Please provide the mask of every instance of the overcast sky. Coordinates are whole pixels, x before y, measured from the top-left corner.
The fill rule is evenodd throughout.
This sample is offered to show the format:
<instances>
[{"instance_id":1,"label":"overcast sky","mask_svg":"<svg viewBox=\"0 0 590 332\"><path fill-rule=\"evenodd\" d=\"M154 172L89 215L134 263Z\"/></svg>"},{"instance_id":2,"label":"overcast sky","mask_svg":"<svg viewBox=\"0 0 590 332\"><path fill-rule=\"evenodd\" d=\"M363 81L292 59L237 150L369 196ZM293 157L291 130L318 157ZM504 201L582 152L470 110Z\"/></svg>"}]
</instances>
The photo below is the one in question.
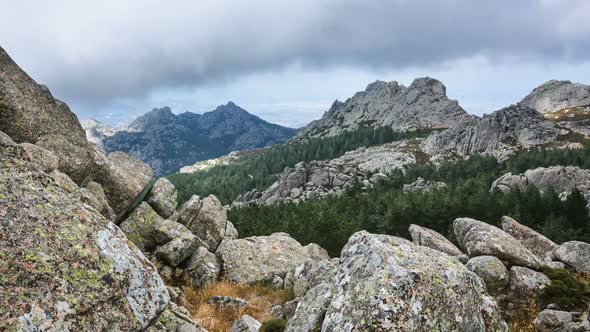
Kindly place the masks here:
<instances>
[{"instance_id":1,"label":"overcast sky","mask_svg":"<svg viewBox=\"0 0 590 332\"><path fill-rule=\"evenodd\" d=\"M55 96L67 102L81 118L92 117L117 126L153 108L168 105L177 113L187 111L202 113L230 100L267 120L289 126L300 126L322 115L336 98L342 101L374 80L396 80L407 85L417 76L430 76L440 79L447 87L448 94L471 113L482 114L517 101L542 82L560 78L590 84L590 0L503 0L485 1L463 0L248 0L153 1L149 0L53 1L1 0L3 4L0 25L0 43L20 66L39 82L47 84Z\"/></svg>"}]
</instances>

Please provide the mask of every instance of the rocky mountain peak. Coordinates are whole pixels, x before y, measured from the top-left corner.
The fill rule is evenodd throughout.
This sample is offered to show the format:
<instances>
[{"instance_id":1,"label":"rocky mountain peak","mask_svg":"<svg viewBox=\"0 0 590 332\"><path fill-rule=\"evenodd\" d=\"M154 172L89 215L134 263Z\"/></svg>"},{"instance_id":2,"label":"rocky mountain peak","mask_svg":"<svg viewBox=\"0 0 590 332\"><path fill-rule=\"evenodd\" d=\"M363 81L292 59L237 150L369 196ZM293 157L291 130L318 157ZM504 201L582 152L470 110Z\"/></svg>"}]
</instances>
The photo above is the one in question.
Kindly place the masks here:
<instances>
[{"instance_id":1,"label":"rocky mountain peak","mask_svg":"<svg viewBox=\"0 0 590 332\"><path fill-rule=\"evenodd\" d=\"M446 88L444 84L440 81L436 79L428 77L419 78L415 79L409 87L408 90L414 90L414 89L422 91L424 93L428 93L434 95L442 96L446 97Z\"/></svg>"},{"instance_id":2,"label":"rocky mountain peak","mask_svg":"<svg viewBox=\"0 0 590 332\"><path fill-rule=\"evenodd\" d=\"M133 131L139 132L144 131L151 127L158 125L164 125L172 122L176 119L176 115L171 111L170 107L166 106L160 108L155 108L151 111L141 116L136 119L129 125L128 130Z\"/></svg>"},{"instance_id":3,"label":"rocky mountain peak","mask_svg":"<svg viewBox=\"0 0 590 332\"><path fill-rule=\"evenodd\" d=\"M536 88L522 100L519 104L531 107L541 113L559 112L560 111L577 107L581 107L590 105L590 86L579 83L573 83L569 81L550 80Z\"/></svg>"}]
</instances>

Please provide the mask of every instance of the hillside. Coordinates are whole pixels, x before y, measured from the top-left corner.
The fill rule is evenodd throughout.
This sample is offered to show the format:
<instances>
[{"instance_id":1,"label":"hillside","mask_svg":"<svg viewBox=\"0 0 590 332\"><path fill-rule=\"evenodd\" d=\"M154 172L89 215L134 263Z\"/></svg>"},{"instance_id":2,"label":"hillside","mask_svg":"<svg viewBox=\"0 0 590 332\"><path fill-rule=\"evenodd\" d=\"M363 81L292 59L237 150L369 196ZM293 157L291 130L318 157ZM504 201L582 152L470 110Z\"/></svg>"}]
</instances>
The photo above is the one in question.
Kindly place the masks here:
<instances>
[{"instance_id":1,"label":"hillside","mask_svg":"<svg viewBox=\"0 0 590 332\"><path fill-rule=\"evenodd\" d=\"M99 139L107 152L120 151L127 153L149 164L154 170L156 175L162 175L177 171L184 166L190 165L198 161L210 159L227 154L233 151L256 149L285 142L295 134L296 130L269 123L249 113L233 103L230 102L202 115L188 112L175 115L168 106L153 110L137 118L125 129L116 131L91 123L92 127L86 127L87 132L95 141Z\"/></svg>"}]
</instances>

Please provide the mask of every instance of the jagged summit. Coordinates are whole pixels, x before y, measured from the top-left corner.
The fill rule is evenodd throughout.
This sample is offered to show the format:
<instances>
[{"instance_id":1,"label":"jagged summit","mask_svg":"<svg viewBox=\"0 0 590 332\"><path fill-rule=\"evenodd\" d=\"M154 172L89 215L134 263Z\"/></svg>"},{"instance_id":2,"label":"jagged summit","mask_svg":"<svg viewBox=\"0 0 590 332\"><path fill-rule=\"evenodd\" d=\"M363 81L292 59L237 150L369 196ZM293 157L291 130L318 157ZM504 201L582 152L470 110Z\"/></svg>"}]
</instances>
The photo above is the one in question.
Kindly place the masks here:
<instances>
[{"instance_id":1,"label":"jagged summit","mask_svg":"<svg viewBox=\"0 0 590 332\"><path fill-rule=\"evenodd\" d=\"M438 129L447 128L456 123L468 120L472 117L459 105L457 101L451 100L446 96L446 88L442 82L432 78L426 77L415 79L409 87L403 85L395 81L390 82L378 81L369 84L365 90L358 92L344 102L335 101L330 108L320 120L314 121L304 128L297 138L298 140L317 137L334 136L347 131L351 131L363 126L390 127L398 131L412 131L426 129Z\"/></svg>"}]
</instances>

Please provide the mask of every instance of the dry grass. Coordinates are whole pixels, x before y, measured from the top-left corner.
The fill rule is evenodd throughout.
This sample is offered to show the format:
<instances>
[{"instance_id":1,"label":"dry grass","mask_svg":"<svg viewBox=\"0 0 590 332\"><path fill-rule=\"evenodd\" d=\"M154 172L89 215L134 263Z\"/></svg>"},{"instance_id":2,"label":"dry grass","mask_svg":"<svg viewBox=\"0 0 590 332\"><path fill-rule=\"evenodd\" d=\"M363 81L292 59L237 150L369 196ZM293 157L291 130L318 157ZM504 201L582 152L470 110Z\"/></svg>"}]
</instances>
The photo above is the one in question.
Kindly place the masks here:
<instances>
[{"instance_id":1,"label":"dry grass","mask_svg":"<svg viewBox=\"0 0 590 332\"><path fill-rule=\"evenodd\" d=\"M242 285L231 283L227 281L221 281L210 285L205 289L198 291L188 286L183 287L187 302L186 306L190 311L194 319L210 332L224 332L228 331L235 320L239 319L242 315L247 314L262 322L273 319L270 313L271 307L277 304L282 304L291 299L292 295L290 292L280 291L267 287L254 285ZM208 304L208 300L214 296L226 296L242 298L249 303L249 307L238 310L232 306L228 306L221 308Z\"/></svg>"},{"instance_id":2,"label":"dry grass","mask_svg":"<svg viewBox=\"0 0 590 332\"><path fill-rule=\"evenodd\" d=\"M535 301L533 301L528 304L524 305L517 305L513 311L509 314L510 318L508 322L509 331L528 332L536 331L535 330L533 323L537 316L539 311L539 309Z\"/></svg>"}]
</instances>

